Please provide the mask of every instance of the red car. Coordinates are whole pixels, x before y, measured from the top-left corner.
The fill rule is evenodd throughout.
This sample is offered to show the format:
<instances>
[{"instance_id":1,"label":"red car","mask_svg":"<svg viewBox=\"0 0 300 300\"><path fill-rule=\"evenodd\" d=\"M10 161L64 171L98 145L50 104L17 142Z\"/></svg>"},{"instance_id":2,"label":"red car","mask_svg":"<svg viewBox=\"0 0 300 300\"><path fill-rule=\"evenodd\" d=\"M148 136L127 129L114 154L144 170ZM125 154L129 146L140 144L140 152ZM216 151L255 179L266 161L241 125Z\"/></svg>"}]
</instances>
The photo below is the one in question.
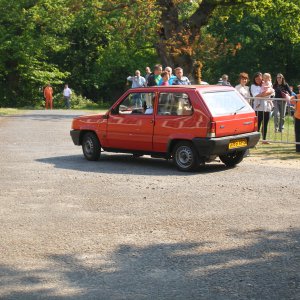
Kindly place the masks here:
<instances>
[{"instance_id":1,"label":"red car","mask_svg":"<svg viewBox=\"0 0 300 300\"><path fill-rule=\"evenodd\" d=\"M232 167L241 162L247 149L255 146L261 136L257 131L257 119L255 113L246 100L232 87L204 85L206 86L166 86L137 88L126 91L105 114L88 115L74 118L72 125L71 136L75 145L82 145L84 156L89 160L98 160L102 151L131 153L136 156L149 155L168 159L172 158L178 169L182 171L192 171L200 165L213 160L218 156L225 165Z\"/></svg>"}]
</instances>

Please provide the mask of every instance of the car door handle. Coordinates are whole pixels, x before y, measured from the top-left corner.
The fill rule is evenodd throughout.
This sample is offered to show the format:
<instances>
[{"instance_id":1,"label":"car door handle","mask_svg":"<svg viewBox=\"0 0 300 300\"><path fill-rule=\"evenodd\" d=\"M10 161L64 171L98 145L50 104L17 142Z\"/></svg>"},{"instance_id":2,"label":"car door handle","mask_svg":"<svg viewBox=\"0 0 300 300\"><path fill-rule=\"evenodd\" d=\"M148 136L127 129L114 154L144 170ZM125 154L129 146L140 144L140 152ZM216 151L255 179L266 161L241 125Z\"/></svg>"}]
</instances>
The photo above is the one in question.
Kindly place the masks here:
<instances>
[{"instance_id":1,"label":"car door handle","mask_svg":"<svg viewBox=\"0 0 300 300\"><path fill-rule=\"evenodd\" d=\"M154 124L154 120L153 119L149 121L151 122L149 123Z\"/></svg>"}]
</instances>

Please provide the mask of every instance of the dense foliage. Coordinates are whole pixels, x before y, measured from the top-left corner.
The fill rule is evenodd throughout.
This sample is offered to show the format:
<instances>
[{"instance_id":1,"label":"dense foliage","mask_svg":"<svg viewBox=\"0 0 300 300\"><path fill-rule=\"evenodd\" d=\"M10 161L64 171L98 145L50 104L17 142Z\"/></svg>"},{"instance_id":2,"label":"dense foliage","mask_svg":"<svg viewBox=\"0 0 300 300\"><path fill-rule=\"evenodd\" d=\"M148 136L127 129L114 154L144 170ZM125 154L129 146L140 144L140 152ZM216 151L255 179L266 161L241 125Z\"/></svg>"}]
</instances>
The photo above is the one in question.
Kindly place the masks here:
<instances>
[{"instance_id":1,"label":"dense foliage","mask_svg":"<svg viewBox=\"0 0 300 300\"><path fill-rule=\"evenodd\" d=\"M202 69L203 80L215 84L222 73L228 73L234 84L239 72L245 71L251 74L258 70L272 73L283 72L290 83L300 83L300 19L300 1L269 0L263 1L231 0L123 0L55 0L0 0L0 107L34 106L43 99L41 88L48 83L52 83L56 95L60 95L66 81L77 94L97 102L108 102L112 100L126 89L126 77L139 68L143 73L146 66L152 66L156 63L168 64L174 67L181 65L189 76L194 76L193 69L195 65Z\"/></svg>"}]
</instances>

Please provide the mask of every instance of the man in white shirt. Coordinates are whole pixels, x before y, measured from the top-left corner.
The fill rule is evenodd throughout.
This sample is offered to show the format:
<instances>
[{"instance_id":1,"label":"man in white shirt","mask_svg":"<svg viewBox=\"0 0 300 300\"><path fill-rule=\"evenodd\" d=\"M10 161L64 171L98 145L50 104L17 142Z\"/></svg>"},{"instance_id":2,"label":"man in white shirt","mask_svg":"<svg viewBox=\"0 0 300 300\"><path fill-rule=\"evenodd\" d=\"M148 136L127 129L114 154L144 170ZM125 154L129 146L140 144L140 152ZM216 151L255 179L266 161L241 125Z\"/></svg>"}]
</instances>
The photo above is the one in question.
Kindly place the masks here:
<instances>
[{"instance_id":1,"label":"man in white shirt","mask_svg":"<svg viewBox=\"0 0 300 300\"><path fill-rule=\"evenodd\" d=\"M135 76L131 76L127 77L127 80L132 82L132 88L137 88L146 86L146 81L144 77L140 75L140 71L136 69Z\"/></svg>"},{"instance_id":2,"label":"man in white shirt","mask_svg":"<svg viewBox=\"0 0 300 300\"><path fill-rule=\"evenodd\" d=\"M70 109L70 101L72 92L70 88L69 89L68 84L65 84L64 91L63 89L63 94L65 102L65 106L68 108L66 109Z\"/></svg>"},{"instance_id":3,"label":"man in white shirt","mask_svg":"<svg viewBox=\"0 0 300 300\"><path fill-rule=\"evenodd\" d=\"M140 75L140 71L136 69L135 76L131 76L127 77L128 82L129 81L132 81L132 88L136 88L145 87L146 85L146 81L144 77ZM142 107L142 101L140 93L136 93L135 95L134 93L134 105L137 107Z\"/></svg>"}]
</instances>

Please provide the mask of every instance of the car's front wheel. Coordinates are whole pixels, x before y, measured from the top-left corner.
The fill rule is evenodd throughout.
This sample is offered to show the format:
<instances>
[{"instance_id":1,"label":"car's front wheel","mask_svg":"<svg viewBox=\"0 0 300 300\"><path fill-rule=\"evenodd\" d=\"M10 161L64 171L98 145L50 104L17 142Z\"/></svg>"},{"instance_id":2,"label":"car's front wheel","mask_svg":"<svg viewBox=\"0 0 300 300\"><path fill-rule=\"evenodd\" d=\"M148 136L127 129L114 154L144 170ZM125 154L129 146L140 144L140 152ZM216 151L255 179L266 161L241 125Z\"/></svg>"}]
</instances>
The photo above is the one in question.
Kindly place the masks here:
<instances>
[{"instance_id":1,"label":"car's front wheel","mask_svg":"<svg viewBox=\"0 0 300 300\"><path fill-rule=\"evenodd\" d=\"M95 133L91 132L88 132L84 134L82 142L82 147L84 155L85 156L87 160L94 161L98 160L100 157L101 151L101 147L98 138Z\"/></svg>"},{"instance_id":2,"label":"car's front wheel","mask_svg":"<svg viewBox=\"0 0 300 300\"><path fill-rule=\"evenodd\" d=\"M182 171L191 171L195 170L198 165L198 156L196 151L192 143L183 141L176 144L176 145L173 152L173 159L174 163L179 170Z\"/></svg>"},{"instance_id":3,"label":"car's front wheel","mask_svg":"<svg viewBox=\"0 0 300 300\"><path fill-rule=\"evenodd\" d=\"M240 151L229 153L225 155L221 155L219 156L221 161L228 167L233 167L238 164L242 161L246 152L246 150L242 150L244 151Z\"/></svg>"}]
</instances>

